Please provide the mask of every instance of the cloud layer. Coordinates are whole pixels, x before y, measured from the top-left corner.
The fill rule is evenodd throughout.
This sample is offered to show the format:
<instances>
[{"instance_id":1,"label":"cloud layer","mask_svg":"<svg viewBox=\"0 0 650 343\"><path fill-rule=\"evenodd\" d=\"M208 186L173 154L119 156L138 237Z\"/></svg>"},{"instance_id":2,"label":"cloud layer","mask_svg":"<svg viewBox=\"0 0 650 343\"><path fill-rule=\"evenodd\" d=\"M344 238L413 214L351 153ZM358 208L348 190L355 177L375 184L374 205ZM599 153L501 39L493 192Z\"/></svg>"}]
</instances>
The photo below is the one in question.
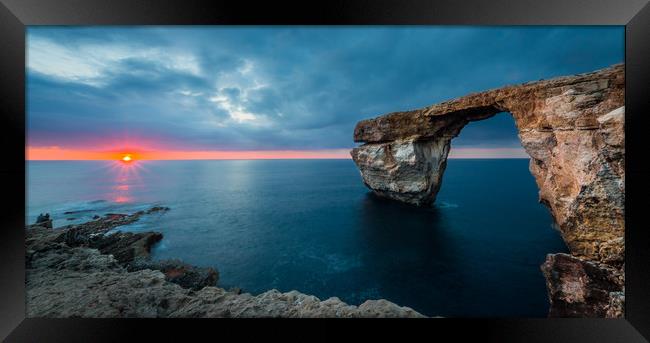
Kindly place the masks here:
<instances>
[{"instance_id":1,"label":"cloud layer","mask_svg":"<svg viewBox=\"0 0 650 343\"><path fill-rule=\"evenodd\" d=\"M417 108L477 91L517 83L594 70L624 61L624 27L230 27L31 27L27 31L27 95L28 145L35 147L58 147L64 149L113 149L123 147L176 150L293 150L340 149L353 147L352 130L358 120L389 112ZM455 146L478 148L513 148L519 145L512 120L505 114L492 119L472 124L453 142Z\"/></svg>"}]
</instances>

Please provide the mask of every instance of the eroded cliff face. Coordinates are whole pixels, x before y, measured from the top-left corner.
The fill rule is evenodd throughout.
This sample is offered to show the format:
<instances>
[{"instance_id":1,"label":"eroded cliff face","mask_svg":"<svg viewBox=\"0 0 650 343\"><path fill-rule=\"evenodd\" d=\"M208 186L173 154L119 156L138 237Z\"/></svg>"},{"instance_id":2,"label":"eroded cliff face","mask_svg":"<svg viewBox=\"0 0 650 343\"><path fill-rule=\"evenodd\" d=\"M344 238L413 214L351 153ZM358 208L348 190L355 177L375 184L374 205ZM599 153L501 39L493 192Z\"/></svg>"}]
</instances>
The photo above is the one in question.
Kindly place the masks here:
<instances>
[{"instance_id":1,"label":"eroded cliff face","mask_svg":"<svg viewBox=\"0 0 650 343\"><path fill-rule=\"evenodd\" d=\"M354 130L354 141L366 143L352 150L351 154L367 186L381 196L417 205L432 204L440 187L451 142L468 122L486 119L500 112L510 112L514 118L522 145L531 158L530 169L540 189L540 201L549 208L572 255L579 261L593 261L596 265L621 270L624 260L624 65L616 65L598 71L496 89L470 95L417 110L398 112L359 122ZM580 308L563 311L550 311L554 315L574 315L586 306L576 306ZM547 259L549 274L555 264ZM562 268L563 271L579 270L576 268ZM563 304L571 309L571 302Z\"/></svg>"}]
</instances>

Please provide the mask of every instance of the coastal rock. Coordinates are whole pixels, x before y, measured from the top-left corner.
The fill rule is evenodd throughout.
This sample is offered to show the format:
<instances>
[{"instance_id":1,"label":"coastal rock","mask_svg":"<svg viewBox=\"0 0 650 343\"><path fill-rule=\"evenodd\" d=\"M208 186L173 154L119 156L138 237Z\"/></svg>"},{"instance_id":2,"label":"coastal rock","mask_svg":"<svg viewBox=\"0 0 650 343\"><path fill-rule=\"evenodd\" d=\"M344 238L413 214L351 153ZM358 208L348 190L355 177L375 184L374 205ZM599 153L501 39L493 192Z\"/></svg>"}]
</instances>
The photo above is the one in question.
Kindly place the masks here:
<instances>
[{"instance_id":1,"label":"coastal rock","mask_svg":"<svg viewBox=\"0 0 650 343\"><path fill-rule=\"evenodd\" d=\"M102 235L96 236L91 239L88 246L94 248L98 249L101 253L113 255L116 260L120 263L126 264L134 262L137 259L145 259L149 257L151 247L156 243L162 239L162 234L155 232L134 233L128 232L118 232L106 236Z\"/></svg>"},{"instance_id":2,"label":"coastal rock","mask_svg":"<svg viewBox=\"0 0 650 343\"><path fill-rule=\"evenodd\" d=\"M86 225L81 225L62 230L55 242L65 243L69 247L89 247L98 249L101 253L113 255L118 262L124 264L128 264L133 262L138 259L147 259L150 253L151 247L156 243L162 239L162 234L155 232L132 233L130 232L117 232L110 234L100 231L90 231ZM109 226L102 226L102 229L109 230Z\"/></svg>"},{"instance_id":3,"label":"coastal rock","mask_svg":"<svg viewBox=\"0 0 650 343\"><path fill-rule=\"evenodd\" d=\"M549 254L541 268L546 278L548 292L551 303L549 315L553 317L621 317L624 312L624 274L618 270L606 265L582 260L567 254Z\"/></svg>"},{"instance_id":4,"label":"coastal rock","mask_svg":"<svg viewBox=\"0 0 650 343\"><path fill-rule=\"evenodd\" d=\"M33 260L38 258L40 254L46 254L50 250L60 249L63 245L63 243L55 242L60 233L50 228L34 224L27 227L25 232L27 232L25 242L26 246L25 255L25 264L26 268L31 268Z\"/></svg>"},{"instance_id":5,"label":"coastal rock","mask_svg":"<svg viewBox=\"0 0 650 343\"><path fill-rule=\"evenodd\" d=\"M365 184L379 195L417 205L423 205L433 202L440 186L442 175L446 166L446 158L449 148L449 140L418 141L409 139L386 143L368 144L361 148L353 149L352 155L356 163L363 166L362 178Z\"/></svg>"},{"instance_id":6,"label":"coastal rock","mask_svg":"<svg viewBox=\"0 0 650 343\"><path fill-rule=\"evenodd\" d=\"M145 260L139 260L131 264L128 269L131 271L147 269L158 270L164 274L167 281L178 284L184 288L199 290L207 286L216 286L219 276L218 272L214 268L204 267L204 268L193 266L176 259L170 260L153 261Z\"/></svg>"},{"instance_id":7,"label":"coastal rock","mask_svg":"<svg viewBox=\"0 0 650 343\"><path fill-rule=\"evenodd\" d=\"M149 258L151 247L156 243L162 239L162 234L155 232L144 232L140 233L124 232L109 232L117 227L130 224L138 220L141 216L155 213L169 211L168 207L155 206L145 211L139 211L131 215L110 213L103 217L98 217L94 220L82 224L65 226L57 230L59 234L55 241L60 243L64 243L70 247L88 247L98 249L101 253L113 255L118 262L124 264L130 264L138 260L145 260Z\"/></svg>"},{"instance_id":8,"label":"coastal rock","mask_svg":"<svg viewBox=\"0 0 650 343\"><path fill-rule=\"evenodd\" d=\"M335 297L322 301L317 298L294 291L283 293L276 290L271 290L255 296L247 293L241 294L210 286L197 291L187 289L166 280L165 275L160 271L147 269L129 272L110 255L104 255L95 249L64 247L40 256L26 272L27 284L27 316L55 318L78 317L98 318L159 317L203 318L208 317L423 317L418 312L406 307L401 307L387 301L369 301L357 307L344 303Z\"/></svg>"},{"instance_id":9,"label":"coastal rock","mask_svg":"<svg viewBox=\"0 0 650 343\"><path fill-rule=\"evenodd\" d=\"M359 306L348 305L336 297L323 300L295 291L283 293L276 290L271 290L258 295L243 293L238 288L230 291L215 287L219 275L215 269L195 267L177 260L159 261L149 261L145 252L151 245L151 238L160 233L118 233L103 235L118 225L136 220L150 211L127 215L110 215L87 223L54 229L33 225L26 227L26 301L28 317L66 318L73 317L100 318L155 317L183 317L187 318L212 317L424 317L408 307L402 307L385 300L369 300Z\"/></svg>"},{"instance_id":10,"label":"coastal rock","mask_svg":"<svg viewBox=\"0 0 650 343\"><path fill-rule=\"evenodd\" d=\"M489 118L500 112L510 112L515 121L522 146L531 158L529 168L539 188L539 200L549 208L558 228L572 255L586 261L591 260L620 269L624 261L624 196L625 192L624 125L624 65L621 64L589 73L533 82L476 93L416 110L392 113L359 122L354 129L354 140L364 144L353 149L351 155L360 171L364 183L377 195L416 205L429 205L434 201L441 184L451 140L470 122Z\"/></svg>"},{"instance_id":11,"label":"coastal rock","mask_svg":"<svg viewBox=\"0 0 650 343\"><path fill-rule=\"evenodd\" d=\"M39 225L48 228L52 228L53 226L53 224L51 219L49 213L42 214L41 212L37 218L35 224L35 225Z\"/></svg>"}]
</instances>

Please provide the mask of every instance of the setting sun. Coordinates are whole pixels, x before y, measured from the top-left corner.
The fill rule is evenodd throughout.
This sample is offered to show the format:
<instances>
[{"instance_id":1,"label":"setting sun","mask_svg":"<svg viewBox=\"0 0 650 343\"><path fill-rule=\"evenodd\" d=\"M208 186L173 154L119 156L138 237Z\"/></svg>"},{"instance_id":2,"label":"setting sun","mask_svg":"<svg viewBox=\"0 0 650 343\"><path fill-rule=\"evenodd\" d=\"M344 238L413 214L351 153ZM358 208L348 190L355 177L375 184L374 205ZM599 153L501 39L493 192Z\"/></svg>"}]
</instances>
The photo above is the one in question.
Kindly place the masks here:
<instances>
[{"instance_id":1,"label":"setting sun","mask_svg":"<svg viewBox=\"0 0 650 343\"><path fill-rule=\"evenodd\" d=\"M126 155L125 155L120 159L124 162L131 162L132 160L132 156L128 154Z\"/></svg>"}]
</instances>

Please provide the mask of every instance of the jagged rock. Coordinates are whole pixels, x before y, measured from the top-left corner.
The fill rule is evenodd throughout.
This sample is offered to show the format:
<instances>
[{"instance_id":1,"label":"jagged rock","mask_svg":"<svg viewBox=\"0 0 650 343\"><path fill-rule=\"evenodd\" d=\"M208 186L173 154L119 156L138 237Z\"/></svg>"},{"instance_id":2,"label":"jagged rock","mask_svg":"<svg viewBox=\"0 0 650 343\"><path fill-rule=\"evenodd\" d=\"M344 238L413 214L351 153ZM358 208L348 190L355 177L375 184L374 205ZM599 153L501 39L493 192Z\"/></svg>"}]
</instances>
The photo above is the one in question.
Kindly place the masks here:
<instances>
[{"instance_id":1,"label":"jagged rock","mask_svg":"<svg viewBox=\"0 0 650 343\"><path fill-rule=\"evenodd\" d=\"M38 254L42 254L46 253L50 250L60 248L62 244L55 241L59 234L58 232L50 228L34 224L26 227L26 238L25 242L26 246L25 257L25 264L26 268L30 268L34 259L37 258Z\"/></svg>"},{"instance_id":2,"label":"jagged rock","mask_svg":"<svg viewBox=\"0 0 650 343\"><path fill-rule=\"evenodd\" d=\"M102 230L110 230L110 227L101 227L101 231L89 231L88 227L83 225L63 230L56 239L57 242L65 243L68 246L73 247L84 246L98 249L101 253L113 255L119 263L128 264L137 259L149 257L151 247L156 243L162 239L162 234L155 232L132 233L130 232L118 232L106 235Z\"/></svg>"},{"instance_id":3,"label":"jagged rock","mask_svg":"<svg viewBox=\"0 0 650 343\"><path fill-rule=\"evenodd\" d=\"M510 86L469 95L417 110L392 113L359 122L354 129L354 141L364 143L350 151L365 184L378 195L416 205L429 205L434 201L442 180L451 141L470 122L489 118L500 112L510 112L514 118L522 146L531 158L529 167L540 190L539 199L550 209L558 228L572 255L586 261L591 260L607 264L619 271L624 262L624 187L625 151L624 128L624 65L620 64L593 72Z\"/></svg>"},{"instance_id":4,"label":"jagged rock","mask_svg":"<svg viewBox=\"0 0 650 343\"><path fill-rule=\"evenodd\" d=\"M35 224L36 225L42 226L48 228L52 228L53 226L52 220L50 217L49 213L42 214L41 212L37 218Z\"/></svg>"},{"instance_id":5,"label":"jagged rock","mask_svg":"<svg viewBox=\"0 0 650 343\"><path fill-rule=\"evenodd\" d=\"M624 318L625 309L625 295L624 291L617 291L615 292L610 292L610 300L608 305L606 308L605 318Z\"/></svg>"},{"instance_id":6,"label":"jagged rock","mask_svg":"<svg viewBox=\"0 0 650 343\"><path fill-rule=\"evenodd\" d=\"M541 268L547 280L547 287L551 303L549 315L553 317L621 317L624 312L624 275L618 270L607 265L582 260L567 254L549 254Z\"/></svg>"},{"instance_id":7,"label":"jagged rock","mask_svg":"<svg viewBox=\"0 0 650 343\"><path fill-rule=\"evenodd\" d=\"M424 317L408 307L401 307L385 300L373 301L368 301L358 306L349 305L334 297L322 301L316 297L293 291L282 293L276 290L271 290L256 296L247 293L241 294L230 293L216 287L207 287L196 293L196 297L185 306L176 310L169 315L173 317L289 317L312 318L371 317L380 317L384 318L397 317Z\"/></svg>"},{"instance_id":8,"label":"jagged rock","mask_svg":"<svg viewBox=\"0 0 650 343\"><path fill-rule=\"evenodd\" d=\"M96 236L92 238L88 246L94 248L98 249L101 253L113 255L119 263L126 264L132 263L137 259L148 258L150 253L151 247L163 238L162 234L155 232L134 233L128 232L119 232L113 234Z\"/></svg>"},{"instance_id":9,"label":"jagged rock","mask_svg":"<svg viewBox=\"0 0 650 343\"><path fill-rule=\"evenodd\" d=\"M194 267L177 260L157 261L148 261L148 252L153 242L163 236L157 232L105 234L117 226L137 220L141 215L169 209L161 207L146 211L140 211L132 215L112 214L87 223L68 226L54 230L38 225L28 226L26 232L26 303L28 316L57 318L76 317L104 318L111 317L352 317L423 317L419 313L407 307L401 307L385 300L370 300L358 306L349 305L336 298L332 298L322 301L315 297L294 291L282 293L274 289L255 296L236 288L229 291L216 287L218 273L215 269Z\"/></svg>"},{"instance_id":10,"label":"jagged rock","mask_svg":"<svg viewBox=\"0 0 650 343\"><path fill-rule=\"evenodd\" d=\"M243 292L241 288L237 287L232 287L228 289L228 292L231 292L237 294L242 294Z\"/></svg>"},{"instance_id":11,"label":"jagged rock","mask_svg":"<svg viewBox=\"0 0 650 343\"><path fill-rule=\"evenodd\" d=\"M155 206L149 209L150 210L145 211L146 214L150 214L156 212L165 212L170 210L170 208L169 207L159 206Z\"/></svg>"},{"instance_id":12,"label":"jagged rock","mask_svg":"<svg viewBox=\"0 0 650 343\"><path fill-rule=\"evenodd\" d=\"M96 249L85 246L69 247L64 240L60 240L61 233L41 226L32 226L27 229L26 250L30 258L26 271L26 301L28 317L66 318L71 317L105 318L148 317L423 317L418 312L406 307L401 307L384 300L366 302L357 307L345 303L334 297L321 302L318 298L294 291L282 293L274 289L255 296L239 291L229 291L213 286L200 287L194 281L211 279L203 274L203 269L191 268L179 261L151 262L151 266L161 270L144 269L143 261L133 261L135 268L128 268L111 254L105 254ZM185 269L185 275L190 279L197 278L187 284L197 287L185 288L176 283L170 282L170 272L180 266ZM95 222L94 227L104 228Z\"/></svg>"},{"instance_id":13,"label":"jagged rock","mask_svg":"<svg viewBox=\"0 0 650 343\"><path fill-rule=\"evenodd\" d=\"M153 261L143 260L139 260L133 263L129 267L130 271L146 269L158 270L165 274L165 280L178 284L184 288L199 290L207 286L216 286L219 276L218 272L214 268L204 267L204 268L193 266L176 259L170 260Z\"/></svg>"},{"instance_id":14,"label":"jagged rock","mask_svg":"<svg viewBox=\"0 0 650 343\"><path fill-rule=\"evenodd\" d=\"M64 212L65 215L71 214L84 213L90 212L93 210L87 209L83 209L81 210L73 210Z\"/></svg>"},{"instance_id":15,"label":"jagged rock","mask_svg":"<svg viewBox=\"0 0 650 343\"><path fill-rule=\"evenodd\" d=\"M119 263L126 264L132 263L136 260L148 258L152 246L162 239L162 234L155 232L144 232L140 233L122 232L108 233L116 227L132 223L138 220L141 216L158 212L169 211L168 207L155 206L145 211L139 211L131 215L110 213L103 217L97 217L97 219L82 224L66 226L58 230L60 233L55 242L60 242L72 247L84 246L98 249L101 253L113 255Z\"/></svg>"}]
</instances>

